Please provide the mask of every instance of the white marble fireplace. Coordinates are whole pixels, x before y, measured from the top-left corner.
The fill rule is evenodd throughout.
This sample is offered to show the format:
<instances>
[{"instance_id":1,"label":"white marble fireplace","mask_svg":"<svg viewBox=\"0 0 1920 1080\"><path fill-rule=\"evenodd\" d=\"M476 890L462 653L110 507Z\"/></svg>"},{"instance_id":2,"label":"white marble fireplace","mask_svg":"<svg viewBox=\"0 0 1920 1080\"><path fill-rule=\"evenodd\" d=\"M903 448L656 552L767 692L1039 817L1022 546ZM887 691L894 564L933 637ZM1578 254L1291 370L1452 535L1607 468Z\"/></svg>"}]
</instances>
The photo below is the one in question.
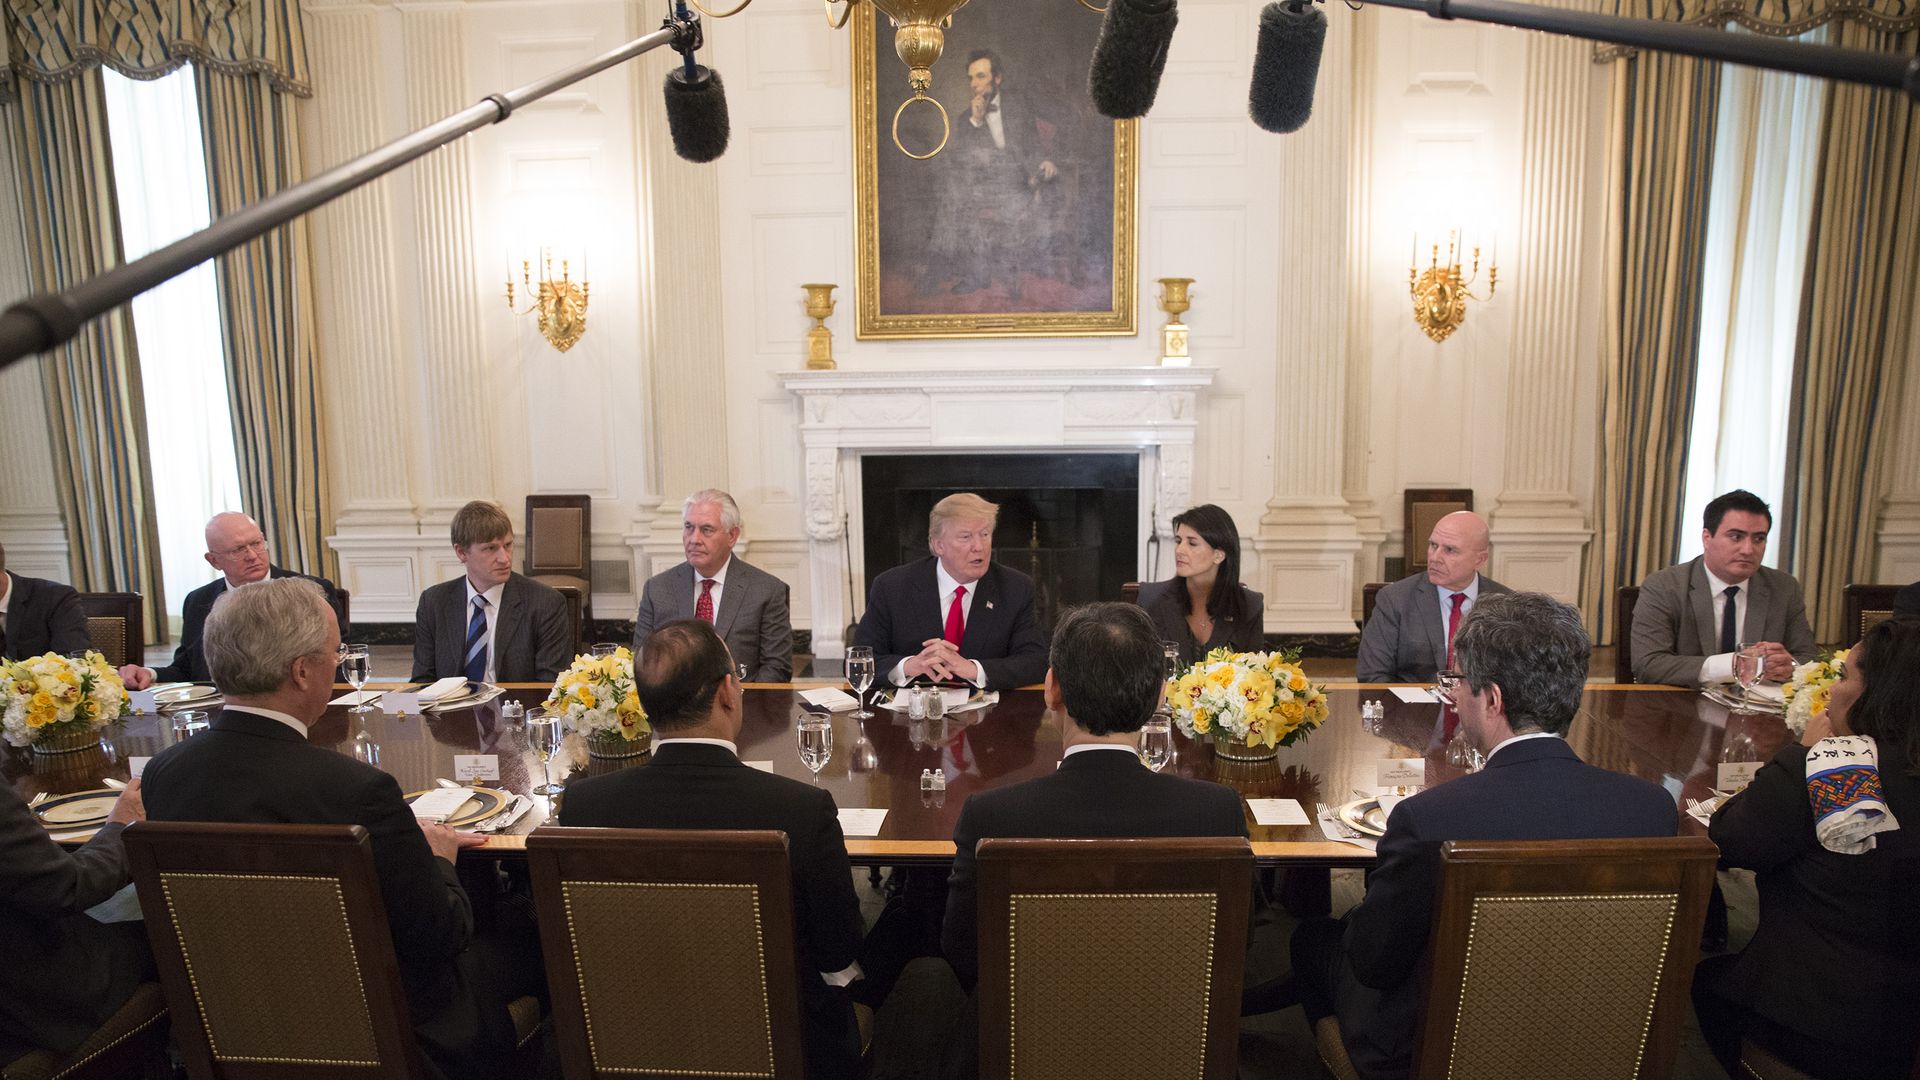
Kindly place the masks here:
<instances>
[{"instance_id":1,"label":"white marble fireplace","mask_svg":"<svg viewBox=\"0 0 1920 1080\"><path fill-rule=\"evenodd\" d=\"M1154 534L1164 539L1171 533L1169 519L1190 503L1199 396L1213 384L1213 371L1201 368L1120 367L1114 368L792 372L780 375L781 385L801 400L806 486L806 525L810 568L813 651L823 657L840 657L844 648L844 629L865 604L858 584L867 578L861 546L848 541L862 530L861 455L970 450L995 453L1050 452L1066 449L1137 453L1140 464L1140 521L1152 520ZM1155 569L1147 565L1148 536L1140 537L1139 573L1144 580Z\"/></svg>"}]
</instances>

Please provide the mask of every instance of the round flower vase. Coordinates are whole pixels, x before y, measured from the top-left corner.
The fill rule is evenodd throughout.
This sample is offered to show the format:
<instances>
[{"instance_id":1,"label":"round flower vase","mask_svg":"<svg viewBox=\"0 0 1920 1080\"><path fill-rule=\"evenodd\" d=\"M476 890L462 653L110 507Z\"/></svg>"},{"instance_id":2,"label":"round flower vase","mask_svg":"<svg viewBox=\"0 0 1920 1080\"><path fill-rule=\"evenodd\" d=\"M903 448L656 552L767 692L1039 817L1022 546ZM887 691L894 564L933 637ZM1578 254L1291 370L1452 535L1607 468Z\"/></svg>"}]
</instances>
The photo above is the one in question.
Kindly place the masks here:
<instances>
[{"instance_id":1,"label":"round flower vase","mask_svg":"<svg viewBox=\"0 0 1920 1080\"><path fill-rule=\"evenodd\" d=\"M1268 761L1277 757L1278 747L1255 746L1249 748L1241 737L1216 732L1213 737L1215 757L1238 762L1255 762Z\"/></svg>"},{"instance_id":2,"label":"round flower vase","mask_svg":"<svg viewBox=\"0 0 1920 1080\"><path fill-rule=\"evenodd\" d=\"M651 744L650 736L634 740L628 740L616 733L603 731L590 734L585 738L589 757L604 759L622 759L639 757L649 753Z\"/></svg>"},{"instance_id":3,"label":"round flower vase","mask_svg":"<svg viewBox=\"0 0 1920 1080\"><path fill-rule=\"evenodd\" d=\"M37 755L54 755L69 754L96 748L101 746L103 731L96 728L65 728L60 730L45 733L31 744L30 750Z\"/></svg>"}]
</instances>

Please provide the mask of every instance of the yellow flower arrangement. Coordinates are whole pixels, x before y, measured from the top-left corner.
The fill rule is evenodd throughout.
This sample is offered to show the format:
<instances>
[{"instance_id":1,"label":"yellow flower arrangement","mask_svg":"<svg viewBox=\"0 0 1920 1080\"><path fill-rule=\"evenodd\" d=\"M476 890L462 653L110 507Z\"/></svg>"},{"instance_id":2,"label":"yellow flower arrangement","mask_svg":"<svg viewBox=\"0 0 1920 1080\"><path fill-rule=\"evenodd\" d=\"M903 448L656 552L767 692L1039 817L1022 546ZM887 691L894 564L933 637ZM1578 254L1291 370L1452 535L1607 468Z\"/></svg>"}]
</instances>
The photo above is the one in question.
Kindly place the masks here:
<instances>
[{"instance_id":1,"label":"yellow flower arrangement","mask_svg":"<svg viewBox=\"0 0 1920 1080\"><path fill-rule=\"evenodd\" d=\"M89 650L84 657L69 658L53 652L12 662L0 662L0 724L7 742L16 747L25 747L55 736L80 730L97 730L118 721L126 710L128 698L120 677L99 652Z\"/></svg>"},{"instance_id":2,"label":"yellow flower arrangement","mask_svg":"<svg viewBox=\"0 0 1920 1080\"><path fill-rule=\"evenodd\" d=\"M1298 651L1236 653L1216 648L1201 661L1185 669L1168 684L1167 701L1180 728L1190 736L1210 735L1232 738L1250 748L1277 748L1301 739L1327 719L1328 709L1325 688L1311 683L1297 664Z\"/></svg>"},{"instance_id":3,"label":"yellow flower arrangement","mask_svg":"<svg viewBox=\"0 0 1920 1080\"><path fill-rule=\"evenodd\" d=\"M599 657L580 655L559 677L544 704L549 710L559 714L569 729L587 736L603 734L634 742L649 736L650 726L638 699L632 671L632 652L621 646L611 656Z\"/></svg>"},{"instance_id":4,"label":"yellow flower arrangement","mask_svg":"<svg viewBox=\"0 0 1920 1080\"><path fill-rule=\"evenodd\" d=\"M1831 686L1843 677L1849 650L1838 650L1796 667L1791 677L1783 687L1784 717L1787 726L1796 736L1803 735L1810 719L1826 710L1831 694Z\"/></svg>"}]
</instances>

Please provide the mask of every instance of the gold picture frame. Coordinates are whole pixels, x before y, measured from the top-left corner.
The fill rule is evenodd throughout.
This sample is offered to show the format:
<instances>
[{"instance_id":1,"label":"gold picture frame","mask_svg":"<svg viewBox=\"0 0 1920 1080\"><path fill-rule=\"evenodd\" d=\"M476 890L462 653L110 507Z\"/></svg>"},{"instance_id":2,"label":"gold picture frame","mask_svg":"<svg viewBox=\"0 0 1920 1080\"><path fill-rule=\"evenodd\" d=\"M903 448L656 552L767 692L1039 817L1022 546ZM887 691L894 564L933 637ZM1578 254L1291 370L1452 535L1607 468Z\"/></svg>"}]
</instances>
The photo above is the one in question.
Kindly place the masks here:
<instances>
[{"instance_id":1,"label":"gold picture frame","mask_svg":"<svg viewBox=\"0 0 1920 1080\"><path fill-rule=\"evenodd\" d=\"M892 27L878 20L872 4L852 5L852 103L856 166L856 337L862 340L1108 336L1137 335L1138 121L1112 121L1094 111L1086 90L1088 69L1101 18L1071 0L969 0L947 27L945 54L933 68L931 95L948 110L952 136L941 153L920 161L894 145L894 111L909 94L906 69L894 56ZM939 112L920 102L900 117L899 138L922 154L941 137ZM999 125L973 125L974 98L989 99ZM974 65L969 58L982 50L993 55ZM978 91L984 73L991 90Z\"/></svg>"}]
</instances>

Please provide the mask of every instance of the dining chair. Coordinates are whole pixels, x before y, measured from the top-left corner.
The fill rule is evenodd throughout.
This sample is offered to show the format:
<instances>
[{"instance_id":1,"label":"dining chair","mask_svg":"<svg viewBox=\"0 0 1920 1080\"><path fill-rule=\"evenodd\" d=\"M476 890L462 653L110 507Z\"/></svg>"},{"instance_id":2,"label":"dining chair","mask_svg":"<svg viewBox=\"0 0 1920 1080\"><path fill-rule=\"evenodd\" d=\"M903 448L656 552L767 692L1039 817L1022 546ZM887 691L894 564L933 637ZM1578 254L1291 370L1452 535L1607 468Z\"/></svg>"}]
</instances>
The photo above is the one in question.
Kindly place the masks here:
<instances>
[{"instance_id":1,"label":"dining chair","mask_svg":"<svg viewBox=\"0 0 1920 1080\"><path fill-rule=\"evenodd\" d=\"M0 1080L127 1080L134 1077L162 1080L173 1075L167 1048L169 1030L167 1005L160 983L151 982L140 984L126 1002L76 1048L65 1055L37 1049L0 1066Z\"/></svg>"},{"instance_id":2,"label":"dining chair","mask_svg":"<svg viewBox=\"0 0 1920 1080\"><path fill-rule=\"evenodd\" d=\"M86 630L93 648L101 653L112 667L144 662L145 634L142 595L136 592L80 593L81 607L86 619Z\"/></svg>"},{"instance_id":3,"label":"dining chair","mask_svg":"<svg viewBox=\"0 0 1920 1080\"><path fill-rule=\"evenodd\" d=\"M591 620L591 497L586 495L527 495L525 505L525 575L548 586L572 586L580 591L585 619Z\"/></svg>"},{"instance_id":4,"label":"dining chair","mask_svg":"<svg viewBox=\"0 0 1920 1080\"><path fill-rule=\"evenodd\" d=\"M1706 837L1527 841L1450 841L1441 845L1441 868L1412 1074L1418 1080L1499 1076L1655 1078L1669 1076L1690 1008L1689 989L1718 851ZM1316 1040L1326 1072L1339 1080L1356 1076L1334 1017L1316 1024Z\"/></svg>"},{"instance_id":5,"label":"dining chair","mask_svg":"<svg viewBox=\"0 0 1920 1080\"><path fill-rule=\"evenodd\" d=\"M1893 599L1902 586L1896 585L1864 584L1855 583L1846 585L1843 591L1843 607L1844 613L1842 647L1849 648L1859 642L1873 626L1892 618Z\"/></svg>"},{"instance_id":6,"label":"dining chair","mask_svg":"<svg viewBox=\"0 0 1920 1080\"><path fill-rule=\"evenodd\" d=\"M803 1077L805 1068L786 835L776 831L541 828L530 835L526 847L552 1001L553 1031L568 1080L635 1075ZM664 993L673 1007L658 1007Z\"/></svg>"},{"instance_id":7,"label":"dining chair","mask_svg":"<svg viewBox=\"0 0 1920 1080\"><path fill-rule=\"evenodd\" d=\"M1473 488L1408 488L1403 490L1403 529L1405 558L1404 569L1407 575L1427 569L1427 543L1434 525L1449 513L1473 510Z\"/></svg>"},{"instance_id":8,"label":"dining chair","mask_svg":"<svg viewBox=\"0 0 1920 1080\"><path fill-rule=\"evenodd\" d=\"M1615 660L1614 681L1619 684L1632 684L1636 682L1633 668L1631 644L1634 614L1640 593L1640 587L1636 585L1620 586L1616 591L1614 618Z\"/></svg>"},{"instance_id":9,"label":"dining chair","mask_svg":"<svg viewBox=\"0 0 1920 1080\"><path fill-rule=\"evenodd\" d=\"M1379 592L1387 586L1390 582L1370 582L1363 585L1362 594L1362 615L1360 627L1364 632L1365 625L1369 621L1376 606Z\"/></svg>"},{"instance_id":10,"label":"dining chair","mask_svg":"<svg viewBox=\"0 0 1920 1080\"><path fill-rule=\"evenodd\" d=\"M1244 838L985 839L978 846L978 1042L982 1080L1017 1077L1098 1078L1117 1076L1182 1076L1222 1080L1236 1076L1241 987L1252 891L1253 853Z\"/></svg>"}]
</instances>

